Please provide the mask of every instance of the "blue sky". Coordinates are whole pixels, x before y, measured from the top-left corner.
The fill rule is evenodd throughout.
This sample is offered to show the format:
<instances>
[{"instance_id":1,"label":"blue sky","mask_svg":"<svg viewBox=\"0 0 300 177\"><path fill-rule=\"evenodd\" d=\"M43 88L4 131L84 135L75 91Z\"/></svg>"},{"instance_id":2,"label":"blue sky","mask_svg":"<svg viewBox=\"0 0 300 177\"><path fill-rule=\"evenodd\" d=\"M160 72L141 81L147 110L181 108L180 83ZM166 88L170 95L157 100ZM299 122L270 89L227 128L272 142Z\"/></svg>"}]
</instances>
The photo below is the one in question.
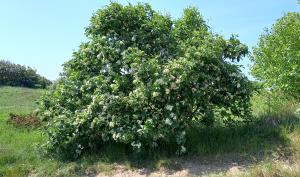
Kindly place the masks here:
<instances>
[{"instance_id":1,"label":"blue sky","mask_svg":"<svg viewBox=\"0 0 300 177\"><path fill-rule=\"evenodd\" d=\"M35 68L37 72L52 80L56 79L62 70L61 64L70 59L73 51L76 50L81 42L86 41L84 34L84 28L89 24L89 20L94 11L110 3L108 0L52 0L48 1L34 0L2 0L0 3L0 59L10 60L15 63L22 64ZM152 5L154 9L164 13L168 13L174 18L180 17L184 8L188 6L195 6L199 8L202 14L212 28L213 31L228 37L232 34L238 34L242 42L246 43L251 49L256 43L259 36L266 27L270 27L275 21L289 11L300 11L300 5L297 5L297 0L253 0L249 1L235 0L151 0L145 1L141 0L128 1L119 0L118 2L124 3L147 2ZM244 71L247 75L249 62L246 58L242 63L245 67Z\"/></svg>"}]
</instances>

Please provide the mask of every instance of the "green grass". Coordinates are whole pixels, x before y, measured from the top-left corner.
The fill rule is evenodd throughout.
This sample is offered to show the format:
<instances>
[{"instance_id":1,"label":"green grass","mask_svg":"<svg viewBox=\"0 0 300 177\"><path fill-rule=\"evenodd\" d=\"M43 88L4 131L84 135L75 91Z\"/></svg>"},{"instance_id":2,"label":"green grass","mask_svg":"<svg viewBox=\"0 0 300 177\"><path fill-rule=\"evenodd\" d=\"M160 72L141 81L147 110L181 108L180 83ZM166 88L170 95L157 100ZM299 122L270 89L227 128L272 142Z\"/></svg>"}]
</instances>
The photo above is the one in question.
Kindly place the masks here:
<instances>
[{"instance_id":1,"label":"green grass","mask_svg":"<svg viewBox=\"0 0 300 177\"><path fill-rule=\"evenodd\" d=\"M10 87L0 87L0 112L2 116L2 117L9 114L10 113L29 113L36 109L36 105L35 101L46 91L39 89L30 89L26 88Z\"/></svg>"},{"instance_id":2,"label":"green grass","mask_svg":"<svg viewBox=\"0 0 300 177\"><path fill-rule=\"evenodd\" d=\"M95 152L90 153L75 161L67 161L62 159L52 158L44 155L40 153L39 143L46 140L39 129L32 129L16 127L6 122L10 113L25 114L30 113L36 109L35 101L46 91L44 90L8 87L0 87L0 176L27 176L33 174L37 176L85 176L89 174L96 174L100 172L113 173L115 167L115 163L120 164L129 169L142 168L147 168L153 170L161 168L180 169L180 165L176 163L183 159L191 159L195 157L199 157L207 159L216 159L239 157L251 161L250 157L257 159L262 163L253 163L253 167L241 175L244 176L295 176L300 175L297 170L288 171L287 169L282 169L280 164L273 163L272 158L277 155L287 157L293 157L294 160L300 162L300 127L299 118L290 112L296 108L287 107L289 110L279 116L268 116L264 110L256 110L260 108L267 109L260 105L266 101L259 97L255 97L255 110L259 118L251 124L247 125L242 125L230 128L223 127L206 128L195 124L188 132L187 148L190 153L182 157L177 157L173 155L176 150L174 146L166 146L162 145L159 149L143 154L136 154L131 152L127 146L116 144L107 144ZM258 112L265 112L259 116Z\"/></svg>"},{"instance_id":3,"label":"green grass","mask_svg":"<svg viewBox=\"0 0 300 177\"><path fill-rule=\"evenodd\" d=\"M16 128L11 125L7 124L7 120L9 113L18 113L25 114L29 113L35 109L35 104L34 100L40 97L44 90L37 90L21 88L1 87L0 90L0 176L24 176L29 173L29 171L39 160L36 155L34 151L34 144L41 141L41 133L37 130L29 130Z\"/></svg>"},{"instance_id":4,"label":"green grass","mask_svg":"<svg viewBox=\"0 0 300 177\"><path fill-rule=\"evenodd\" d=\"M88 156L74 162L67 162L44 156L39 152L39 144L44 140L40 130L36 129L29 129L17 127L7 123L7 120L10 113L23 114L28 114L32 112L36 109L36 101L46 90L11 87L0 87L0 176L14 177L19 176L27 176L30 174L34 174L38 176L81 176L85 174L87 170L94 172L95 171L110 171L112 168L111 164L105 164L105 157L102 158L104 162L92 156Z\"/></svg>"}]
</instances>

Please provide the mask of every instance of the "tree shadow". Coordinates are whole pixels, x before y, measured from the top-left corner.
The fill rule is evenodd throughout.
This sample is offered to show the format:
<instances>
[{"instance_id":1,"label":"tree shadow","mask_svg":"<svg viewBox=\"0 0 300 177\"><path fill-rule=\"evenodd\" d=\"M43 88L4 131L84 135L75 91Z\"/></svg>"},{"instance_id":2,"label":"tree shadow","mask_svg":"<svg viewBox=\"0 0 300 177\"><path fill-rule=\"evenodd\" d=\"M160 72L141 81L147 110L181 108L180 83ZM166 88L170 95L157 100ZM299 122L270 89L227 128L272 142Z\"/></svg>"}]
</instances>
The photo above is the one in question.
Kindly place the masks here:
<instances>
[{"instance_id":1,"label":"tree shadow","mask_svg":"<svg viewBox=\"0 0 300 177\"><path fill-rule=\"evenodd\" d=\"M234 168L245 168L259 163L269 158L274 159L287 159L291 156L290 141L288 137L288 133L293 131L300 123L299 117L293 116L283 118L275 117L268 117L258 118L254 121L248 124L231 127L204 127L197 124L191 127L187 134L187 141L186 146L189 153L179 157L175 155L176 145L165 145L161 144L159 148L142 153L136 153L132 152L130 147L125 145L112 143L103 145L96 153L85 154L84 157L75 162L79 164L84 161L90 164L103 163L129 167L128 169L132 170L139 175L143 175L148 176L162 170L165 175L176 175L178 173L195 176L229 171ZM126 170L121 173L126 173Z\"/></svg>"}]
</instances>

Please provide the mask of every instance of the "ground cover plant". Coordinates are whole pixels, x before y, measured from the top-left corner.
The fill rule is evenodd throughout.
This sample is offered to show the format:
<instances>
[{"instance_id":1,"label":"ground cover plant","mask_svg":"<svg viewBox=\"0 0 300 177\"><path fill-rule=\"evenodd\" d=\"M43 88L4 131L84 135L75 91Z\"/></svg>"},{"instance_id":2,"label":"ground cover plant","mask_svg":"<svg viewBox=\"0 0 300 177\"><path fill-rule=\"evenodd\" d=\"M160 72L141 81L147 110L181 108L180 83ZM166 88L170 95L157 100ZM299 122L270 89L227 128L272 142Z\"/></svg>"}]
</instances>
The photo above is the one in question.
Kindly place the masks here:
<instances>
[{"instance_id":1,"label":"ground cover plant","mask_svg":"<svg viewBox=\"0 0 300 177\"><path fill-rule=\"evenodd\" d=\"M51 84L51 81L50 81L44 77L36 73L36 71L32 68L17 64L12 63L8 61L2 60L0 60L0 86L17 86L21 87L38 88L45 88Z\"/></svg>"},{"instance_id":2,"label":"ground cover plant","mask_svg":"<svg viewBox=\"0 0 300 177\"><path fill-rule=\"evenodd\" d=\"M21 114L26 115L32 112L36 107L36 101L44 92L44 90L36 89L22 88L4 87L0 87L0 176L26 176L35 164L39 161L36 157L37 152L35 150L34 145L41 141L41 136L38 130L26 129L14 126L7 122L9 119L9 113Z\"/></svg>"},{"instance_id":3,"label":"ground cover plant","mask_svg":"<svg viewBox=\"0 0 300 177\"><path fill-rule=\"evenodd\" d=\"M182 17L174 21L169 16L161 14L155 11L147 4L130 5L124 6L117 3L112 3L104 8L99 10L92 16L90 25L86 29L86 35L89 41L81 45L78 51L74 52L72 59L64 64L64 71L63 76L52 91L41 101L39 114L48 124L46 131L49 139L45 145L49 152L53 152L77 158L82 152L96 148L101 144L107 142L114 142L128 144L137 152L165 144L177 144L177 154L185 153L186 132L190 124L197 120L208 126L213 126L215 119L215 110L219 110L223 123L230 123L235 119L246 122L251 116L249 100L252 92L251 82L241 72L238 65L233 63L239 60L248 53L247 47L234 36L227 40L211 31L196 8L189 8L185 9Z\"/></svg>"}]
</instances>

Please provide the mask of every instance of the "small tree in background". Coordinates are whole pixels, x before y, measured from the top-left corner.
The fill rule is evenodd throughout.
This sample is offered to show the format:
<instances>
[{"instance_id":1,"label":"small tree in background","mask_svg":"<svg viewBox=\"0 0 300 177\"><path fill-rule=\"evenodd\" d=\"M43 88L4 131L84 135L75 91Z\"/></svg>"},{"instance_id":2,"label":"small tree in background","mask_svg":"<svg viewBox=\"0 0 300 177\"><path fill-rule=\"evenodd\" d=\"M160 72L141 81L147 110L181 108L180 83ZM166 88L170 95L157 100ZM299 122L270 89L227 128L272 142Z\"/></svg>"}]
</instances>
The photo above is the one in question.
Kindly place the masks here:
<instances>
[{"instance_id":1,"label":"small tree in background","mask_svg":"<svg viewBox=\"0 0 300 177\"><path fill-rule=\"evenodd\" d=\"M252 59L254 63L252 70L253 75L265 84L268 88L278 89L285 92L286 94L291 95L297 98L300 98L300 13L288 13L274 24L271 29L265 31L265 33L259 38L258 46L254 48L253 56Z\"/></svg>"},{"instance_id":2,"label":"small tree in background","mask_svg":"<svg viewBox=\"0 0 300 177\"><path fill-rule=\"evenodd\" d=\"M184 10L183 17L177 20L173 20L169 17L156 12L147 4L143 4L123 6L117 3L111 3L110 5L97 11L91 19L91 23L86 29L86 35L89 41L81 45L78 51L74 52L73 57L70 61L64 64L64 74L53 90L42 99L40 106L40 115L49 123L45 131L49 136L49 140L45 145L49 151L72 155L76 157L86 150L92 149L105 142L115 142L129 144L137 151L147 148L158 146L162 143L176 143L178 147L178 154L186 152L185 145L186 130L193 121L199 121L209 126L213 125L215 119L214 110L221 110L223 121L228 122L235 116L245 120L250 117L249 101L252 89L250 81L241 73L238 65L232 64L239 60L249 51L234 35L227 41L221 36L212 33L196 8L188 8Z\"/></svg>"},{"instance_id":3,"label":"small tree in background","mask_svg":"<svg viewBox=\"0 0 300 177\"><path fill-rule=\"evenodd\" d=\"M14 64L8 61L2 60L0 60L0 86L16 86L34 88L45 88L51 84L51 81L47 80L46 78L41 76L37 74L35 70L29 67L23 66L18 64Z\"/></svg>"}]
</instances>

